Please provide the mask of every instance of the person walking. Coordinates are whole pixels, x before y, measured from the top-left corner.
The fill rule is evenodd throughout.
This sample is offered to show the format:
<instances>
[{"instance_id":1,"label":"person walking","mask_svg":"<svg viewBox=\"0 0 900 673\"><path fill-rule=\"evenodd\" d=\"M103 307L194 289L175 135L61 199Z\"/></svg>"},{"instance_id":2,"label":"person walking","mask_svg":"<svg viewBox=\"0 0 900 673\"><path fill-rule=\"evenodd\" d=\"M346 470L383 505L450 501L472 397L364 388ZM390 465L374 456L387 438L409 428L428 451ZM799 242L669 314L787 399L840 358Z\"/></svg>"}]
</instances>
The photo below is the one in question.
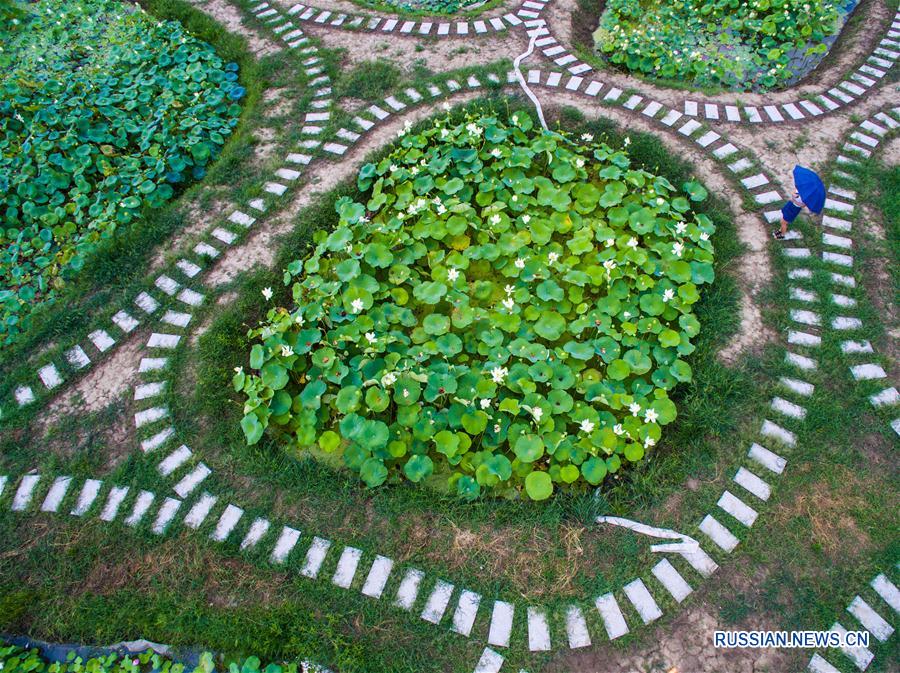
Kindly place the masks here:
<instances>
[{"instance_id":1,"label":"person walking","mask_svg":"<svg viewBox=\"0 0 900 673\"><path fill-rule=\"evenodd\" d=\"M793 171L793 176L795 187L795 191L791 198L781 207L781 218L780 229L772 232L774 238L778 240L784 240L790 225L800 213L804 207L817 214L821 213L824 207L826 190L823 182L816 172L796 164Z\"/></svg>"}]
</instances>

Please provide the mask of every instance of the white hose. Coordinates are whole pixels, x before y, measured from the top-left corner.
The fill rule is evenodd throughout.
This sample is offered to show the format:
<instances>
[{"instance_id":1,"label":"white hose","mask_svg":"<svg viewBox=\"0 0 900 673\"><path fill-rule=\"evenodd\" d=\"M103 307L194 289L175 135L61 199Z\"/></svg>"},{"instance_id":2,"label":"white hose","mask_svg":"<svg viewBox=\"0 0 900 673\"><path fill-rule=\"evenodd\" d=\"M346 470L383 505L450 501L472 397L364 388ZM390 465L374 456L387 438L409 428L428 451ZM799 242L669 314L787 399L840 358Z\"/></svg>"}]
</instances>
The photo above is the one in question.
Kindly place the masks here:
<instances>
[{"instance_id":1,"label":"white hose","mask_svg":"<svg viewBox=\"0 0 900 673\"><path fill-rule=\"evenodd\" d=\"M513 64L516 77L520 85L535 107L541 124L544 130L550 131L545 121L541 103L529 87L520 69L520 62L527 58L533 53L538 35L538 31L536 30L531 33L528 49L526 51L515 58Z\"/></svg>"},{"instance_id":2,"label":"white hose","mask_svg":"<svg viewBox=\"0 0 900 673\"><path fill-rule=\"evenodd\" d=\"M650 549L654 552L692 553L699 549L699 543L690 536L667 529L657 528L628 519L611 516L601 516L597 518L597 523L606 523L627 528L635 532L658 538L679 540L681 542L652 545Z\"/></svg>"}]
</instances>

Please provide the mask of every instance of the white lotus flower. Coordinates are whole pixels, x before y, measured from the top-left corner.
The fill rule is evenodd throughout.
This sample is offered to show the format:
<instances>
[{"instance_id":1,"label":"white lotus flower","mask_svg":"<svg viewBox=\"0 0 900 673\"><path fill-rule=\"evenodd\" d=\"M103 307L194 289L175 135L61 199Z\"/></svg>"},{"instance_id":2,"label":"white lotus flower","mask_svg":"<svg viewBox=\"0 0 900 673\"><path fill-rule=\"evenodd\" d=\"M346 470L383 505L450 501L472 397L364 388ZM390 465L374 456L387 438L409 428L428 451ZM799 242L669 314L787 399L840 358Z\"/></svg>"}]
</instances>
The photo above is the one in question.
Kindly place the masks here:
<instances>
[{"instance_id":1,"label":"white lotus flower","mask_svg":"<svg viewBox=\"0 0 900 673\"><path fill-rule=\"evenodd\" d=\"M517 269L523 269L525 265L525 260L521 258L517 258L514 263Z\"/></svg>"},{"instance_id":2,"label":"white lotus flower","mask_svg":"<svg viewBox=\"0 0 900 673\"><path fill-rule=\"evenodd\" d=\"M656 201L657 205L660 206L664 205L665 203L665 199L661 197L658 197Z\"/></svg>"},{"instance_id":3,"label":"white lotus flower","mask_svg":"<svg viewBox=\"0 0 900 673\"><path fill-rule=\"evenodd\" d=\"M408 398L409 396L409 390L405 388L404 388L402 392L402 395L404 398Z\"/></svg>"},{"instance_id":4,"label":"white lotus flower","mask_svg":"<svg viewBox=\"0 0 900 673\"><path fill-rule=\"evenodd\" d=\"M490 224L495 225L499 225L501 222L501 218L499 214L493 214L489 219Z\"/></svg>"},{"instance_id":5,"label":"white lotus flower","mask_svg":"<svg viewBox=\"0 0 900 673\"><path fill-rule=\"evenodd\" d=\"M241 366L239 366L234 368L234 372L237 374L243 373L243 367Z\"/></svg>"},{"instance_id":6,"label":"white lotus flower","mask_svg":"<svg viewBox=\"0 0 900 673\"><path fill-rule=\"evenodd\" d=\"M501 301L503 306L510 311L514 308L515 304L515 300L510 296Z\"/></svg>"},{"instance_id":7,"label":"white lotus flower","mask_svg":"<svg viewBox=\"0 0 900 673\"><path fill-rule=\"evenodd\" d=\"M481 409L485 409L489 408L491 404L491 400L487 398L484 398L480 400L480 405Z\"/></svg>"},{"instance_id":8,"label":"white lotus flower","mask_svg":"<svg viewBox=\"0 0 900 673\"><path fill-rule=\"evenodd\" d=\"M522 220L524 224L528 224L530 222L531 218L531 216L527 214L525 214L522 216Z\"/></svg>"},{"instance_id":9,"label":"white lotus flower","mask_svg":"<svg viewBox=\"0 0 900 673\"><path fill-rule=\"evenodd\" d=\"M443 110L448 111L452 108L448 102L444 102L441 106Z\"/></svg>"},{"instance_id":10,"label":"white lotus flower","mask_svg":"<svg viewBox=\"0 0 900 673\"><path fill-rule=\"evenodd\" d=\"M595 426L593 422L588 419L584 419L580 424L580 430L586 433L590 433L594 430Z\"/></svg>"},{"instance_id":11,"label":"white lotus flower","mask_svg":"<svg viewBox=\"0 0 900 673\"><path fill-rule=\"evenodd\" d=\"M607 270L609 272L616 268L616 264L615 260L609 259L604 262L603 265Z\"/></svg>"},{"instance_id":12,"label":"white lotus flower","mask_svg":"<svg viewBox=\"0 0 900 673\"><path fill-rule=\"evenodd\" d=\"M584 159L580 158L579 157L576 161L576 165L579 169L580 168L584 167L585 163Z\"/></svg>"},{"instance_id":13,"label":"white lotus flower","mask_svg":"<svg viewBox=\"0 0 900 673\"><path fill-rule=\"evenodd\" d=\"M543 414L543 411L541 407L533 407L530 411L536 423L539 423Z\"/></svg>"},{"instance_id":14,"label":"white lotus flower","mask_svg":"<svg viewBox=\"0 0 900 673\"><path fill-rule=\"evenodd\" d=\"M456 281L459 276L459 272L456 268L452 268L448 270L448 279L452 282Z\"/></svg>"},{"instance_id":15,"label":"white lotus flower","mask_svg":"<svg viewBox=\"0 0 900 673\"><path fill-rule=\"evenodd\" d=\"M687 224L684 222L678 222L675 227L675 229L676 233L680 235L684 233L685 232L687 228Z\"/></svg>"},{"instance_id":16,"label":"white lotus flower","mask_svg":"<svg viewBox=\"0 0 900 673\"><path fill-rule=\"evenodd\" d=\"M627 245L635 249L637 248L639 244L637 239L635 238L637 237L631 237L628 242Z\"/></svg>"},{"instance_id":17,"label":"white lotus flower","mask_svg":"<svg viewBox=\"0 0 900 673\"><path fill-rule=\"evenodd\" d=\"M366 340L371 344L375 343L377 340L377 338L374 332L369 332L365 334L365 336Z\"/></svg>"},{"instance_id":18,"label":"white lotus flower","mask_svg":"<svg viewBox=\"0 0 900 673\"><path fill-rule=\"evenodd\" d=\"M495 424L493 427L493 429L495 433L499 433L501 431L501 427L500 424Z\"/></svg>"},{"instance_id":19,"label":"white lotus flower","mask_svg":"<svg viewBox=\"0 0 900 673\"><path fill-rule=\"evenodd\" d=\"M508 374L508 369L504 367L494 367L490 372L492 379L494 383L503 383L503 381Z\"/></svg>"},{"instance_id":20,"label":"white lotus flower","mask_svg":"<svg viewBox=\"0 0 900 673\"><path fill-rule=\"evenodd\" d=\"M631 317L631 313L628 311L624 311L623 313L623 317L627 319Z\"/></svg>"},{"instance_id":21,"label":"white lotus flower","mask_svg":"<svg viewBox=\"0 0 900 673\"><path fill-rule=\"evenodd\" d=\"M351 302L351 307L354 313L360 313L364 308L364 303L361 299L357 298Z\"/></svg>"},{"instance_id":22,"label":"white lotus flower","mask_svg":"<svg viewBox=\"0 0 900 673\"><path fill-rule=\"evenodd\" d=\"M382 377L381 381L382 385L386 387L392 385L396 382L397 378L396 374L392 372L389 372Z\"/></svg>"},{"instance_id":23,"label":"white lotus flower","mask_svg":"<svg viewBox=\"0 0 900 673\"><path fill-rule=\"evenodd\" d=\"M625 147L629 146L631 142L630 137L626 136L623 142L623 144Z\"/></svg>"},{"instance_id":24,"label":"white lotus flower","mask_svg":"<svg viewBox=\"0 0 900 673\"><path fill-rule=\"evenodd\" d=\"M674 298L674 290L670 288L671 289L666 289L663 295L663 302L667 302Z\"/></svg>"},{"instance_id":25,"label":"white lotus flower","mask_svg":"<svg viewBox=\"0 0 900 673\"><path fill-rule=\"evenodd\" d=\"M283 357L289 357L295 354L292 348L288 345L282 345L281 348L281 352Z\"/></svg>"},{"instance_id":26,"label":"white lotus flower","mask_svg":"<svg viewBox=\"0 0 900 673\"><path fill-rule=\"evenodd\" d=\"M509 295L513 293L515 289L512 285L507 284L504 289L507 295Z\"/></svg>"},{"instance_id":27,"label":"white lotus flower","mask_svg":"<svg viewBox=\"0 0 900 673\"><path fill-rule=\"evenodd\" d=\"M305 324L305 320L302 315L303 314L298 313L295 317L294 319L294 323L299 326L301 326Z\"/></svg>"},{"instance_id":28,"label":"white lotus flower","mask_svg":"<svg viewBox=\"0 0 900 673\"><path fill-rule=\"evenodd\" d=\"M494 148L490 153L493 157L498 158L502 157L502 151L498 148Z\"/></svg>"},{"instance_id":29,"label":"white lotus flower","mask_svg":"<svg viewBox=\"0 0 900 673\"><path fill-rule=\"evenodd\" d=\"M706 232L702 232L699 237L701 241L708 241L709 239L709 234Z\"/></svg>"},{"instance_id":30,"label":"white lotus flower","mask_svg":"<svg viewBox=\"0 0 900 673\"><path fill-rule=\"evenodd\" d=\"M646 410L645 415L645 421L649 423L655 423L658 418L658 413L653 409L651 408Z\"/></svg>"},{"instance_id":31,"label":"white lotus flower","mask_svg":"<svg viewBox=\"0 0 900 673\"><path fill-rule=\"evenodd\" d=\"M548 260L549 264L552 264L556 262L559 258L559 253L554 252L550 252L548 255Z\"/></svg>"},{"instance_id":32,"label":"white lotus flower","mask_svg":"<svg viewBox=\"0 0 900 673\"><path fill-rule=\"evenodd\" d=\"M676 242L673 246L672 253L678 257L681 257L684 249L684 245L680 242Z\"/></svg>"},{"instance_id":33,"label":"white lotus flower","mask_svg":"<svg viewBox=\"0 0 900 673\"><path fill-rule=\"evenodd\" d=\"M621 436L625 434L625 431L622 425L623 424L616 424L613 429L614 433L618 436Z\"/></svg>"},{"instance_id":34,"label":"white lotus flower","mask_svg":"<svg viewBox=\"0 0 900 673\"><path fill-rule=\"evenodd\" d=\"M592 141L595 137L591 134L589 133L585 133L581 135L581 140L588 142Z\"/></svg>"},{"instance_id":35,"label":"white lotus flower","mask_svg":"<svg viewBox=\"0 0 900 673\"><path fill-rule=\"evenodd\" d=\"M633 416L635 416L641 411L641 407L639 404L635 403L631 403L628 408L631 412Z\"/></svg>"},{"instance_id":36,"label":"white lotus flower","mask_svg":"<svg viewBox=\"0 0 900 673\"><path fill-rule=\"evenodd\" d=\"M610 238L605 241L606 248L607 247L611 247L615 244L615 240L612 238Z\"/></svg>"},{"instance_id":37,"label":"white lotus flower","mask_svg":"<svg viewBox=\"0 0 900 673\"><path fill-rule=\"evenodd\" d=\"M644 445L645 448L649 448L655 445L656 444L656 440L651 437L647 437L645 440Z\"/></svg>"},{"instance_id":38,"label":"white lotus flower","mask_svg":"<svg viewBox=\"0 0 900 673\"><path fill-rule=\"evenodd\" d=\"M262 294L267 301L271 299L273 295L273 291L272 291L271 287L267 287L262 290Z\"/></svg>"}]
</instances>

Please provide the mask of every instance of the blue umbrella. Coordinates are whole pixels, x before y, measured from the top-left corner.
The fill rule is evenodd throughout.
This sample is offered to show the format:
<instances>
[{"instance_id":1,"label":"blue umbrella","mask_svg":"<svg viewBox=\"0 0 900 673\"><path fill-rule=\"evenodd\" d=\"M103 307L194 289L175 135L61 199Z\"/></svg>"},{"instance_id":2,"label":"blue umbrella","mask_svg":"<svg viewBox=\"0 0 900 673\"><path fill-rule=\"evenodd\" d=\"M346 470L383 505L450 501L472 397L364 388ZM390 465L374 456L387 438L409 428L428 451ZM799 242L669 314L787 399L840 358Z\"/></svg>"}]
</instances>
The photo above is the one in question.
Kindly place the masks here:
<instances>
[{"instance_id":1,"label":"blue umbrella","mask_svg":"<svg viewBox=\"0 0 900 673\"><path fill-rule=\"evenodd\" d=\"M793 171L793 175L795 186L804 204L810 211L818 214L822 212L826 197L826 190L823 182L816 172L796 164Z\"/></svg>"}]
</instances>

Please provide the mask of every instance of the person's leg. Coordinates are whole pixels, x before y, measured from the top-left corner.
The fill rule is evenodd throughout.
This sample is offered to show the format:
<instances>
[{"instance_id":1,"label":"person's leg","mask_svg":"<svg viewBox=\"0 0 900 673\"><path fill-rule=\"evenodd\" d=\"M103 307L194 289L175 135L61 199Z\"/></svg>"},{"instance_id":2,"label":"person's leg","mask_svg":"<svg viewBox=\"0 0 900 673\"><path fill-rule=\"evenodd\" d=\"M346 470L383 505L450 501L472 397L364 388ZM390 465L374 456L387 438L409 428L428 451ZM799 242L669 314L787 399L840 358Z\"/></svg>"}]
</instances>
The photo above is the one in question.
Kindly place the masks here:
<instances>
[{"instance_id":1,"label":"person's leg","mask_svg":"<svg viewBox=\"0 0 900 673\"><path fill-rule=\"evenodd\" d=\"M789 224L797 217L801 209L790 201L787 201L781 209L782 218L781 216L780 229L772 233L776 239L783 239L787 233Z\"/></svg>"}]
</instances>

